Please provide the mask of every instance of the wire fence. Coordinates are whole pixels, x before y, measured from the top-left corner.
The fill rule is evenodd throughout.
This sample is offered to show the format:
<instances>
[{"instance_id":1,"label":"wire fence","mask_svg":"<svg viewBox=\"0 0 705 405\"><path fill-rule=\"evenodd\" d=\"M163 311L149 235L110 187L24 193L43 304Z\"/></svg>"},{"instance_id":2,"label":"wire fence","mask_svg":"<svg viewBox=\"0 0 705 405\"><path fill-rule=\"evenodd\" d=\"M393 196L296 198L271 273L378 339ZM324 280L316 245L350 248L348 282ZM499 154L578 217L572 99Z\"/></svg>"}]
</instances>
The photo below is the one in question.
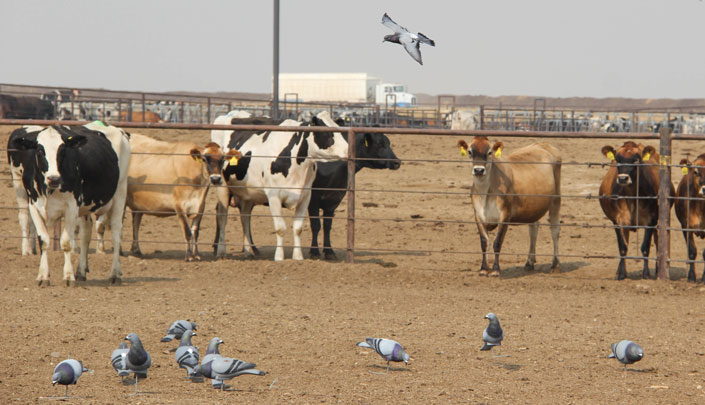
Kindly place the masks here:
<instances>
[{"instance_id":1,"label":"wire fence","mask_svg":"<svg viewBox=\"0 0 705 405\"><path fill-rule=\"evenodd\" d=\"M370 252L431 255L440 254L480 256L494 253L489 250L485 252L472 249L420 248L381 247L373 242L364 247L355 246L355 225L367 222L389 222L417 224L483 225L482 221L449 217L430 219L356 215L355 196L366 193L374 194L383 193L401 196L425 196L457 198L458 207L469 201L471 190L454 191L431 185L427 189L415 190L402 187L381 188L355 187L355 162L363 160L355 156L354 148L349 148L348 165L348 185L345 189L329 188L315 189L328 191L337 190L347 192L347 205L346 214L347 232L346 261L353 262L356 252ZM703 264L705 261L692 258L682 259L670 256L670 231L687 232L703 232L702 228L685 224L681 226L672 226L670 205L678 201L686 201L686 216L690 217L691 203L705 204L705 196L692 196L688 188L683 196L669 194L668 187L661 187L656 195L640 195L638 186L634 195L595 195L591 193L563 193L559 194L487 192L482 195L489 197L544 198L559 197L563 200L593 200L606 199L642 202L646 200L658 200L660 209L658 224L652 226L635 223L625 224L622 228L635 231L640 230L654 229L658 237L658 253L656 257L647 257L637 254L625 255L588 252L581 254L559 254L558 258L609 259L634 259L654 261L658 262L658 277L668 280L670 263ZM671 142L701 139L693 136L674 135L666 128L660 134L646 133L597 134L575 133L557 133L530 131L444 130L433 129L342 127L338 130L353 140L356 133L384 133L388 135L398 135L405 139L409 136L424 136L426 140L436 136L491 136L499 138L597 139L624 140L659 140L661 156L658 164L637 163L632 165L641 169L649 166L658 168L662 184L669 184L671 168L705 170L705 166L673 164L671 160ZM125 122L114 125L127 128L251 130L303 130L299 127L284 127L253 125L209 125L149 123L138 124ZM467 178L471 177L471 162L467 159L417 158L401 158L402 167L406 164L450 164L467 166ZM537 223L541 227L600 229L619 229L605 219L602 224L589 221L571 221L554 225L547 223ZM579 168L603 170L621 165L613 162L569 161L560 165ZM38 124L47 125L54 121L18 120L0 120L0 125ZM502 164L523 167L550 164L538 161L528 161L514 162L503 160ZM139 242L167 245L184 245L184 240L162 240L146 239ZM148 186L208 187L203 184L133 183ZM493 221L493 225L518 226L526 223L513 221ZM138 211L134 213L157 215L173 215L172 211ZM526 253L502 252L501 256L525 256ZM18 206L0 205L0 210L18 210ZM227 243L229 248L244 248L243 243ZM250 214L251 218L266 218L272 216L265 214ZM325 131L326 128L305 127L306 131ZM281 187L288 190L301 191L307 188ZM536 257L550 257L554 254L536 253ZM276 158L277 156L258 155L257 158ZM639 249L639 233L633 249ZM313 218L329 219L334 217L321 215ZM61 124L83 124L83 122L61 122ZM205 212L204 216L216 217L215 213ZM636 205L635 217L639 217L639 204ZM289 219L295 216L286 214L280 217ZM257 247L274 247L274 245L261 244ZM238 214L230 214L229 219L237 218ZM384 161L390 159L366 159L373 161ZM6 236L7 239L20 239L21 237ZM199 242L202 247L211 243ZM10 176L0 180L11 181ZM568 206L569 202L564 201L561 205ZM635 184L641 184L638 176ZM240 184L230 187L245 187ZM144 153L162 155L166 153Z\"/></svg>"}]
</instances>

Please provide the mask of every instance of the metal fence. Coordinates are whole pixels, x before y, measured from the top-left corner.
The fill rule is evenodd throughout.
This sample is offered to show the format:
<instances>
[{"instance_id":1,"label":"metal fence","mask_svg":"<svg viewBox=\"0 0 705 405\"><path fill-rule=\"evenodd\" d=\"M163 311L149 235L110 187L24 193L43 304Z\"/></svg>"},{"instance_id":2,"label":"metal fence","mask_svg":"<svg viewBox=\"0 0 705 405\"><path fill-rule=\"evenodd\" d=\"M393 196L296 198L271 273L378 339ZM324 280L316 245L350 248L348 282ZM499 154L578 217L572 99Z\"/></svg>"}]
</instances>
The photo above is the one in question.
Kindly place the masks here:
<instances>
[{"instance_id":1,"label":"metal fence","mask_svg":"<svg viewBox=\"0 0 705 405\"><path fill-rule=\"evenodd\" d=\"M700 228L694 229L670 226L670 202L681 199L692 201L701 197L670 197L671 167L683 168L683 165L672 163L672 141L702 140L699 136L673 134L669 128L663 127L659 134L647 133L623 133L619 134L568 132L473 130L457 130L362 127L341 127L340 131L347 135L348 145L354 145L355 133L383 133L388 135L413 136L422 136L430 142L437 136L484 136L500 138L565 139L659 140L659 177L661 186L658 191L659 219L655 230L658 237L658 251L656 259L659 279L669 279L670 263L678 260L687 264L704 262L689 258L685 260L672 259L670 252L670 231L700 232ZM367 192L411 194L456 195L467 198L467 191L449 191L406 190L384 187L369 189L357 188L355 184L355 148L349 148L348 164L347 211L346 223L347 227L346 262L353 262L355 258L355 224L360 221L385 221L426 223L430 221L437 222L461 224L476 224L475 221L465 219L435 220L416 218L407 219L391 218L360 218L356 216L356 193ZM223 125L115 122L116 126L127 128L178 129L185 130L267 130L300 131L301 127L287 127L252 125ZM45 125L59 123L56 121L22 120L0 120L0 125ZM448 254L480 255L484 253L476 250L449 251L420 250L416 249L412 252ZM590 259L620 259L620 255L598 254L585 254L581 255L562 255L558 257L578 257ZM559 227L615 228L611 225L574 222L560 224ZM460 162L456 159L402 159L404 163L443 162ZM563 165L575 165L588 167L604 167L610 164L590 162L564 162ZM598 199L594 195L569 194L561 194L561 199ZM403 252L403 250L376 247L364 249L379 252ZM327 131L324 127L306 127L307 131ZM637 254L623 257L629 259L648 259ZM183 241L161 241L161 243L183 244ZM85 122L60 122L75 125ZM632 226L633 229L647 229L643 226ZM654 198L636 195L636 199ZM524 194L524 196L540 196L537 194ZM520 225L513 222L506 225ZM546 223L539 226L552 226ZM525 162L520 164L533 164ZM505 255L513 253L501 253Z\"/></svg>"}]
</instances>

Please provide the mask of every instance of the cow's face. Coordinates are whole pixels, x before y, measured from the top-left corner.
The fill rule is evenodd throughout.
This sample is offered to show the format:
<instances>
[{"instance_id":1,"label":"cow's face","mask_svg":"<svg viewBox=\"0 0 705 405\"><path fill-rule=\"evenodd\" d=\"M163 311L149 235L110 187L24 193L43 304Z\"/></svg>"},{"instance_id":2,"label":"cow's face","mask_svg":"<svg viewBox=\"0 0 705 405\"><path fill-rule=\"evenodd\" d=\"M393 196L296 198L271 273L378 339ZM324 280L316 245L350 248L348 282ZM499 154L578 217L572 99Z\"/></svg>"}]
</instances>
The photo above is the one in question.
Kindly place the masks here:
<instances>
[{"instance_id":1,"label":"cow's face","mask_svg":"<svg viewBox=\"0 0 705 405\"><path fill-rule=\"evenodd\" d=\"M35 145L31 145L36 151L36 172L39 176L37 181L42 183L50 191L57 190L64 182L64 177L76 178L77 174L77 164L66 159L68 149L73 148L78 148L86 143L87 139L84 135L71 134L70 132L62 134L55 127L49 127L38 134Z\"/></svg>"},{"instance_id":2,"label":"cow's face","mask_svg":"<svg viewBox=\"0 0 705 405\"><path fill-rule=\"evenodd\" d=\"M190 152L192 158L202 164L203 175L208 177L212 185L218 185L222 184L223 171L225 167L230 162L226 162L226 157L218 144L211 142L206 145L203 149L199 148L193 148ZM235 156L235 153L240 154L236 150L232 152L235 157L234 161L235 166L240 156Z\"/></svg>"},{"instance_id":3,"label":"cow's face","mask_svg":"<svg viewBox=\"0 0 705 405\"><path fill-rule=\"evenodd\" d=\"M618 173L616 177L616 183L621 186L628 186L637 182L638 166L649 160L656 152L652 146L645 146L627 140L620 148L616 150L612 147L608 145L602 148L602 152L607 158L616 163Z\"/></svg>"},{"instance_id":4,"label":"cow's face","mask_svg":"<svg viewBox=\"0 0 705 405\"><path fill-rule=\"evenodd\" d=\"M313 132L309 138L314 138L309 141L309 149L308 154L310 157L324 159L345 159L348 155L348 145L343 135L339 132ZM340 126L330 117L327 110L312 117L311 126L324 126L336 128Z\"/></svg>"},{"instance_id":5,"label":"cow's face","mask_svg":"<svg viewBox=\"0 0 705 405\"><path fill-rule=\"evenodd\" d=\"M705 198L705 154L701 154L692 164L685 159L681 160L680 164L685 166L687 166L683 168L685 175L693 175L692 187L697 190L698 195Z\"/></svg>"},{"instance_id":6,"label":"cow's face","mask_svg":"<svg viewBox=\"0 0 705 405\"><path fill-rule=\"evenodd\" d=\"M491 148L487 137L483 136L476 136L468 147L467 143L463 140L459 140L458 145L463 155L467 154L473 163L473 167L472 171L473 175L476 179L481 179L490 172L494 160L501 157L503 146L503 142L496 142Z\"/></svg>"},{"instance_id":7,"label":"cow's face","mask_svg":"<svg viewBox=\"0 0 705 405\"><path fill-rule=\"evenodd\" d=\"M367 167L375 169L387 169L395 170L399 169L401 163L393 151L389 140L384 134L378 133L356 133L356 155L358 167Z\"/></svg>"}]
</instances>

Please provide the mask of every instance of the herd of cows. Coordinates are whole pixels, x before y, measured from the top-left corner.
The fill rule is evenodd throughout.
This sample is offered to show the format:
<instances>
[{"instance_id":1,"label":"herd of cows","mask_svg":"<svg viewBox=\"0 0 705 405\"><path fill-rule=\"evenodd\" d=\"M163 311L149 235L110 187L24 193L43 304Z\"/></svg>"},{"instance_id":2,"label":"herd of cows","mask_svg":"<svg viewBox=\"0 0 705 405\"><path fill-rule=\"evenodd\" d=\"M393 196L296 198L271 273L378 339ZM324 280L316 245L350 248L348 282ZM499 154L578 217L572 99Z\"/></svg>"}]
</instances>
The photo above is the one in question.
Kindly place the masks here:
<instances>
[{"instance_id":1,"label":"herd of cows","mask_svg":"<svg viewBox=\"0 0 705 405\"><path fill-rule=\"evenodd\" d=\"M199 260L198 239L208 188L215 187L217 203L217 230L213 246L217 259L226 256L225 231L229 206L239 208L243 234L243 251L254 256L260 254L252 238L250 219L254 205L268 205L272 216L277 242L273 260L283 261L285 225L282 208L293 209L293 260L303 260L301 236L307 211L312 229L311 257L321 256L317 241L323 215L325 259L336 259L330 240L332 219L346 192L348 141L336 128L342 125L324 111L305 121L269 119L235 111L217 118L214 124L276 125L302 128L295 131L212 130L210 142L203 147L190 142L163 142L97 121L83 126L26 126L13 131L8 142L8 155L19 212L23 256L36 253L36 240L41 254L37 283L49 285L48 249L51 230L58 219L65 218L59 245L64 254L63 280L67 285L86 278L88 248L95 216L99 252L104 251L103 233L109 226L114 244L110 283L121 283L120 244L125 206L131 209L133 230L132 254L140 255L139 232L142 215L177 216L186 240L186 261ZM531 237L525 270L534 270L538 221L548 213L554 249L552 270L560 270L558 246L561 198L561 152L548 143L537 143L505 154L502 141L491 145L486 137L476 135L470 144L458 141L462 155L469 155L473 180L471 195L482 251L481 275L500 276L499 255L509 224L528 224ZM648 258L658 219L659 157L654 148L629 141L616 149L606 145L601 151L611 162L599 189L601 209L615 225L620 257L616 279L627 278L625 261L630 232L645 226L644 241L640 248L644 258L643 278L650 277ZM682 160L684 175L677 189L670 185L688 248L689 272L687 281L695 281L694 262L697 253L693 237L705 238L705 153L692 162ZM397 170L401 165L386 135L379 133L355 133L356 171L368 168ZM74 270L70 257L77 228L80 250L78 269ZM491 271L487 262L489 232L498 229L493 243L494 261Z\"/></svg>"}]
</instances>

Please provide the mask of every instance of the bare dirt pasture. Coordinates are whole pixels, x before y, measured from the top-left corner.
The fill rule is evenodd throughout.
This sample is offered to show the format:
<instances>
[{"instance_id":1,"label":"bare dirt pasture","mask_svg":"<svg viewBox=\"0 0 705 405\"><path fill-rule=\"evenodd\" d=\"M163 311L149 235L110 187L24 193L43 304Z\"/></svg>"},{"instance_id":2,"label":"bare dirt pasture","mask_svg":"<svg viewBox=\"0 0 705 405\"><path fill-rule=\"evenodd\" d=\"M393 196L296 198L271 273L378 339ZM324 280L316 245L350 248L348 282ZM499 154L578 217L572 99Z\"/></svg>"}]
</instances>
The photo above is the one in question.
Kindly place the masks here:
<instances>
[{"instance_id":1,"label":"bare dirt pasture","mask_svg":"<svg viewBox=\"0 0 705 405\"><path fill-rule=\"evenodd\" d=\"M629 280L615 282L617 260L585 257L618 254L613 229L583 225L609 225L594 197L606 168L584 162L606 162L599 149L606 144L621 145L621 140L552 140L563 153L562 190L561 274L548 274L552 250L549 228L540 227L537 271L529 273L522 270L528 248L528 229L516 225L507 233L501 259L503 270L501 279L479 278L479 242L469 198L470 168L455 148L458 137L391 136L394 151L404 162L399 171L362 170L357 177L357 194L356 263L312 261L272 263L275 238L267 207L255 208L254 239L262 247L263 258L248 261L240 252L241 228L233 210L227 231L229 257L214 262L210 247L214 232L214 199L211 191L201 234L202 262L184 263L184 240L175 218L144 217L142 225L142 258L122 257L124 281L121 286L108 286L110 255L89 254L89 280L73 288L61 285L62 254L50 251L51 287L38 288L35 283L39 257L21 257L16 205L7 164L0 166L0 247L2 312L0 394L4 402L47 403L42 397L62 395L65 388L50 384L53 365L69 356L82 360L94 373L85 375L68 391L76 403L219 403L227 401L258 403L630 403L703 403L705 399L705 285L686 283L684 263L673 262L670 282L641 280L641 262L628 260ZM256 363L268 374L263 377L241 376L230 382L236 391L219 393L207 384L186 383L169 350L177 344L159 342L167 328L176 318L197 321L199 335L192 340L203 351L212 336L223 338L222 354ZM137 332L153 359L148 379L139 386L149 393L130 398L133 387L121 385L108 360L111 352L129 332ZM389 375L375 375L386 363L370 350L354 346L366 337L389 337L402 343L413 358L408 366L396 365ZM506 334L500 352L512 357L494 359L479 350L487 312L497 312ZM643 345L646 357L627 371L616 361L608 358L610 343L629 338ZM208 142L208 132L134 130L161 138ZM341 259L345 253L345 202L334 224L333 242ZM694 157L705 149L704 142L674 143L674 162L687 152ZM685 249L680 232L672 233L672 259L685 259ZM506 153L532 141L504 138ZM125 221L123 248L128 250L132 235L129 214ZM0 127L0 140L5 147L11 127ZM638 255L638 246L632 235L630 254ZM307 225L302 238L307 244L311 233ZM675 185L682 177L673 169Z\"/></svg>"}]
</instances>

